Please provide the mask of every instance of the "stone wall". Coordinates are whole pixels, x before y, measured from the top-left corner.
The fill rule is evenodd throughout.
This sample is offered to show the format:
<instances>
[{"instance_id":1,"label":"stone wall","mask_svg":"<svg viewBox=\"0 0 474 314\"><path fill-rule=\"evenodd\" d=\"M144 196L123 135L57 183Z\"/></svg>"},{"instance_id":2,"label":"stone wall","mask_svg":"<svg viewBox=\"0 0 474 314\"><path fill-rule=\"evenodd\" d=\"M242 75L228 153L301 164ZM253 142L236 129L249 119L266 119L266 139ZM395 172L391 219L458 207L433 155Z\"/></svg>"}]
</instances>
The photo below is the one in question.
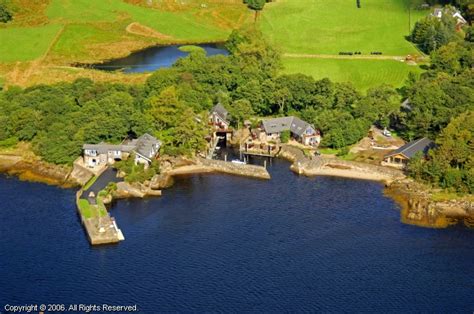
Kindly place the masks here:
<instances>
[{"instance_id":1,"label":"stone wall","mask_svg":"<svg viewBox=\"0 0 474 314\"><path fill-rule=\"evenodd\" d=\"M267 170L267 169L261 166L252 165L244 164L240 164L218 160L209 160L200 158L196 160L196 165L203 166L212 172L224 173L261 179L270 179L270 175Z\"/></svg>"},{"instance_id":2,"label":"stone wall","mask_svg":"<svg viewBox=\"0 0 474 314\"><path fill-rule=\"evenodd\" d=\"M293 163L290 169L299 174L309 176L316 176L321 175L347 177L351 178L372 180L381 181L388 181L388 182L405 177L401 171L396 169L373 165L359 162L347 161L335 158L330 158L319 156L306 156L300 149L288 145L284 145L281 150L279 156L288 160Z\"/></svg>"}]
</instances>

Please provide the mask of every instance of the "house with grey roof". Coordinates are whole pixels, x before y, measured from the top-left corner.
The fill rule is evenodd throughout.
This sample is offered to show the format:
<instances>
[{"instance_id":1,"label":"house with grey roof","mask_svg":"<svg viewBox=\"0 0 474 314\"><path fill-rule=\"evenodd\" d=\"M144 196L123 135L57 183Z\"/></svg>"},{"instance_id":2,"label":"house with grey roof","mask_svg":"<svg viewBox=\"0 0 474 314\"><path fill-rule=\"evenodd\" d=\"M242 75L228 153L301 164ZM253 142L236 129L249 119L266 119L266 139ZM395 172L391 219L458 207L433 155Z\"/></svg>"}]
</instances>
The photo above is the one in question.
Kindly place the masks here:
<instances>
[{"instance_id":1,"label":"house with grey roof","mask_svg":"<svg viewBox=\"0 0 474 314\"><path fill-rule=\"evenodd\" d=\"M290 116L288 117L280 117L269 119L263 120L261 128L265 137L264 140L266 141L275 140L279 140L282 132L286 131L290 131L291 136L296 140L301 143L305 145L311 146L315 146L319 144L321 139L319 131L314 128L314 126L305 121L304 121L297 117Z\"/></svg>"},{"instance_id":2,"label":"house with grey roof","mask_svg":"<svg viewBox=\"0 0 474 314\"><path fill-rule=\"evenodd\" d=\"M412 141L402 146L396 150L389 153L385 155L383 160L382 165L387 166L398 168L404 168L408 163L411 158L420 153L426 156L429 150L435 147L435 143L429 139L424 137L414 141Z\"/></svg>"},{"instance_id":3,"label":"house with grey roof","mask_svg":"<svg viewBox=\"0 0 474 314\"><path fill-rule=\"evenodd\" d=\"M213 107L210 112L209 119L210 124L214 126L217 129L223 130L227 130L230 126L229 115L228 111L219 103Z\"/></svg>"},{"instance_id":4,"label":"house with grey roof","mask_svg":"<svg viewBox=\"0 0 474 314\"><path fill-rule=\"evenodd\" d=\"M125 141L121 144L117 145L102 142L98 144L83 144L83 155L84 165L91 168L113 164L115 162L128 158L133 153L135 156L135 162L143 164L147 167L158 155L162 144L158 139L148 134L144 134L136 139Z\"/></svg>"}]
</instances>

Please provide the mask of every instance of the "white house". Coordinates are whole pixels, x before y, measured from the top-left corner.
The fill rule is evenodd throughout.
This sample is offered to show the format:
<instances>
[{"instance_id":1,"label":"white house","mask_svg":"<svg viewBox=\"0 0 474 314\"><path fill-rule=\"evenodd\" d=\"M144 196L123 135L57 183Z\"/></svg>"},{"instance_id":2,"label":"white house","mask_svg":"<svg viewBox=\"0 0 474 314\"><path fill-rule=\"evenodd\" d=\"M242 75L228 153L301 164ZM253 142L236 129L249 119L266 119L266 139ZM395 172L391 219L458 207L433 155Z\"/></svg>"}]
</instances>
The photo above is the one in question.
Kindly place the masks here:
<instances>
[{"instance_id":1,"label":"white house","mask_svg":"<svg viewBox=\"0 0 474 314\"><path fill-rule=\"evenodd\" d=\"M83 153L84 165L90 168L112 164L116 161L120 161L129 157L131 153L135 153L135 162L144 164L147 167L158 154L162 143L154 137L148 134L145 134L136 139L131 140L123 144L117 145L104 143L94 144L83 144Z\"/></svg>"}]
</instances>

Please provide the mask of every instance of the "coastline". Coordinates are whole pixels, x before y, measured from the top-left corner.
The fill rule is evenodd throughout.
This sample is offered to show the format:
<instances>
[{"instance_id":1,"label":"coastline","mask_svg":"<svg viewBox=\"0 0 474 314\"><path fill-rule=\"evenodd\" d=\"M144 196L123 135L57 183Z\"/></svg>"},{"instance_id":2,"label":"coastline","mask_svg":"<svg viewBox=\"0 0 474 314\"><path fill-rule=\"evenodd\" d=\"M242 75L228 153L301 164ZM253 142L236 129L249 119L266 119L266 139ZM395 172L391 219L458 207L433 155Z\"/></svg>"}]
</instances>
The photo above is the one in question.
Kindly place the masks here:
<instances>
[{"instance_id":1,"label":"coastline","mask_svg":"<svg viewBox=\"0 0 474 314\"><path fill-rule=\"evenodd\" d=\"M460 222L469 227L474 227L474 203L472 198L467 197L448 200L434 200L432 195L434 190L408 178L399 170L358 162L346 161L335 158L319 157L312 159L306 157L302 151L294 147L284 146L278 157L293 162L289 169L297 174L310 177L315 176L331 176L383 182L385 186L384 194L392 199L401 207L400 218L403 223L432 228L445 228ZM165 164L162 173L150 181L137 187L124 183L107 203L111 203L115 199L135 197L160 196L161 190L171 187L173 183L173 177L197 174L208 174L217 173L250 177L256 179L270 180L270 175L264 167L249 165L240 165L218 160L209 160L198 158L190 160L182 157L163 160ZM0 154L0 171L17 177L21 180L44 183L65 188L71 188L82 186L87 182L89 177L78 173L81 169L49 164L36 158L29 158L16 154Z\"/></svg>"},{"instance_id":2,"label":"coastline","mask_svg":"<svg viewBox=\"0 0 474 314\"><path fill-rule=\"evenodd\" d=\"M67 166L62 166L56 165L32 158L25 158L25 156L11 154L0 154L0 173L6 173L7 175L16 176L21 180L25 181L38 182L58 186L64 188L72 188L80 186L80 182L77 181L71 176L72 168Z\"/></svg>"}]
</instances>

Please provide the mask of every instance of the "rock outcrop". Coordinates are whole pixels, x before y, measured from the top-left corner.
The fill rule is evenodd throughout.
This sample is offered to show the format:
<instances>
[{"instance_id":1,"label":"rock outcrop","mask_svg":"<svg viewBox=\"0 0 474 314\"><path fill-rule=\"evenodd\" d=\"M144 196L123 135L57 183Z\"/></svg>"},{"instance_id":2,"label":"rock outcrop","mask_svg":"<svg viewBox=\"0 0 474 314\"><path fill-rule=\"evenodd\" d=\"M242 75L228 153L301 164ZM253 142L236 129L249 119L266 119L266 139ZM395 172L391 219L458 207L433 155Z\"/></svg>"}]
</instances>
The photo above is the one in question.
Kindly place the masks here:
<instances>
[{"instance_id":1,"label":"rock outcrop","mask_svg":"<svg viewBox=\"0 0 474 314\"><path fill-rule=\"evenodd\" d=\"M474 202L471 196L460 197L452 200L433 200L433 190L425 186L410 179L396 180L387 186L385 193L397 201L401 206L401 220L406 223L429 227L442 228L461 222L471 227L474 227Z\"/></svg>"},{"instance_id":2,"label":"rock outcrop","mask_svg":"<svg viewBox=\"0 0 474 314\"><path fill-rule=\"evenodd\" d=\"M72 187L80 185L74 178L70 177L71 167L51 164L37 159L26 159L21 156L9 155L0 155L0 171L8 173L8 174L17 176L22 180L38 182L65 187Z\"/></svg>"}]
</instances>

